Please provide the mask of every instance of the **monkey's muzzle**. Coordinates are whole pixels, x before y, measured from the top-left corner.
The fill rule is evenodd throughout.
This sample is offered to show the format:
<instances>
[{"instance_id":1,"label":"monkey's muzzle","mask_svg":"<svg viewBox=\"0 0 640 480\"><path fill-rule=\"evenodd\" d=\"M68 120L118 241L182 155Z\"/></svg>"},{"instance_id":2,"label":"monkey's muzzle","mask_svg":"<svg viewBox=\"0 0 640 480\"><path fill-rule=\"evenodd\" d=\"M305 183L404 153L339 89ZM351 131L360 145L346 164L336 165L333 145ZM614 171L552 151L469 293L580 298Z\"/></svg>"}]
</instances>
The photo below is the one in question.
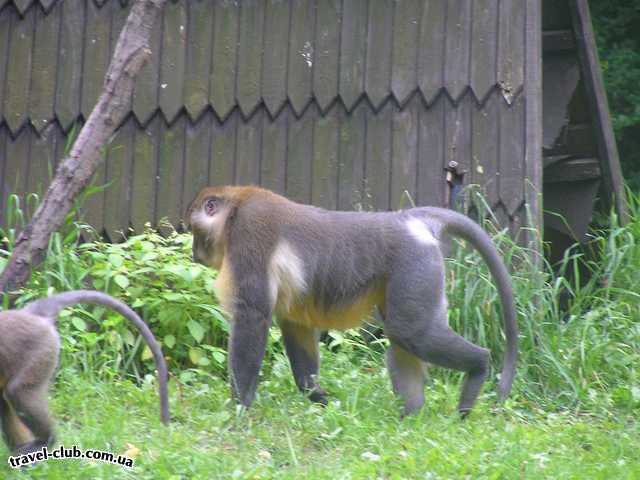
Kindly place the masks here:
<instances>
[{"instance_id":1,"label":"monkey's muzzle","mask_svg":"<svg viewBox=\"0 0 640 480\"><path fill-rule=\"evenodd\" d=\"M194 234L192 248L192 257L194 262L207 266L206 262L207 258L206 251L202 244L202 241L198 240L198 236Z\"/></svg>"}]
</instances>

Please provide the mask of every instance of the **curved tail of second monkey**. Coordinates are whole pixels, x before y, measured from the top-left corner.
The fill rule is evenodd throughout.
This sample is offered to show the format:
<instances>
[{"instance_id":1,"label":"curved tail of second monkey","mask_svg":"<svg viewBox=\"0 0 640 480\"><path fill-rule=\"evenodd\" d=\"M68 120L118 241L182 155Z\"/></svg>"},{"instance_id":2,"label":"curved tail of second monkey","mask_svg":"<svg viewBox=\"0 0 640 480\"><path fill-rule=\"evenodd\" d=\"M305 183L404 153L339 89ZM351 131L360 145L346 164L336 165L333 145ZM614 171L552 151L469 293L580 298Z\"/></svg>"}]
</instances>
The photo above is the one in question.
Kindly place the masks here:
<instances>
[{"instance_id":1,"label":"curved tail of second monkey","mask_svg":"<svg viewBox=\"0 0 640 480\"><path fill-rule=\"evenodd\" d=\"M25 307L24 311L40 316L48 318L55 322L60 311L65 308L80 303L98 304L113 309L129 320L137 328L152 352L155 362L157 371L161 409L161 420L164 424L168 424L170 419L169 411L167 382L168 378L168 370L160 346L147 325L132 309L122 302L104 293L90 290L77 290L57 294L32 302Z\"/></svg>"},{"instance_id":2,"label":"curved tail of second monkey","mask_svg":"<svg viewBox=\"0 0 640 480\"><path fill-rule=\"evenodd\" d=\"M430 220L434 219L441 227L440 232L448 233L466 240L476 248L486 262L495 281L501 302L503 321L506 339L506 346L498 389L500 399L504 400L510 392L514 378L518 352L518 334L517 317L513 292L510 275L506 267L488 234L476 223L464 215L451 210L434 207L424 207L420 209L427 213Z\"/></svg>"}]
</instances>

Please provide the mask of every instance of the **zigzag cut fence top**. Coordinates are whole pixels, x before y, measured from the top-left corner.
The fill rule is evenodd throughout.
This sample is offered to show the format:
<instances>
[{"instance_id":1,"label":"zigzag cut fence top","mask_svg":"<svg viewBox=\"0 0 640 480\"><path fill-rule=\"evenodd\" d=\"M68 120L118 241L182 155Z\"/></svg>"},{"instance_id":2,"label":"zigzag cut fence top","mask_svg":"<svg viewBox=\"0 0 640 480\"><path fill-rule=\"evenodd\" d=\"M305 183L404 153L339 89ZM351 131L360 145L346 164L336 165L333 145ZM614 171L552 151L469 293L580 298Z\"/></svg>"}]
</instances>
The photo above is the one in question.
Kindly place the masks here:
<instances>
[{"instance_id":1,"label":"zigzag cut fence top","mask_svg":"<svg viewBox=\"0 0 640 480\"><path fill-rule=\"evenodd\" d=\"M494 89L499 89L508 104L522 91L524 78L524 2L517 0L351 0L248 0L182 1L168 3L152 38L152 58L138 80L131 111L140 124L146 124L159 110L170 124L184 111L193 121L210 109L223 122L236 107L244 118L250 117L262 104L273 118L288 104L298 117L314 102L323 113L338 101L350 112L360 101L367 101L375 111L390 99L402 106L417 92L428 107L443 93L455 103L468 93L482 104ZM0 119L14 135L29 122L40 133L50 122L58 122L65 132L77 121L87 118L100 93L105 72L119 32L128 14L129 4L118 0L0 0Z\"/></svg>"}]
</instances>

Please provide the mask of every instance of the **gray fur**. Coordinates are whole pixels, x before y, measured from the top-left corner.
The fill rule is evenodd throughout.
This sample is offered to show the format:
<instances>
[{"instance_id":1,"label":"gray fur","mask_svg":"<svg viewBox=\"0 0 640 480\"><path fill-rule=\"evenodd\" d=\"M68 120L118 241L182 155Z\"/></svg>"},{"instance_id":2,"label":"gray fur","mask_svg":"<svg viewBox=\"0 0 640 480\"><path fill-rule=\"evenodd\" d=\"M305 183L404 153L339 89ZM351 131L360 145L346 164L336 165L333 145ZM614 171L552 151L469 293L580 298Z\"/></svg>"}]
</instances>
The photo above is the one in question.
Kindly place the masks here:
<instances>
[{"instance_id":1,"label":"gray fur","mask_svg":"<svg viewBox=\"0 0 640 480\"><path fill-rule=\"evenodd\" d=\"M60 341L55 325L58 314L64 308L81 303L99 304L115 310L134 324L145 340L154 356L157 370L161 403L161 420L166 424L169 420L167 381L167 367L159 345L148 327L133 310L119 300L97 291L78 290L62 293L32 302L22 309L0 312L0 418L5 441L14 452L24 453L52 443L54 438L53 427L48 410L47 390L58 363Z\"/></svg>"},{"instance_id":2,"label":"gray fur","mask_svg":"<svg viewBox=\"0 0 640 480\"><path fill-rule=\"evenodd\" d=\"M517 357L517 329L515 307L509 274L487 234L469 218L454 211L433 207L424 207L398 212L371 213L367 212L331 212L313 207L305 207L303 229L298 223L289 225L282 230L282 236L303 249L306 270L312 290L311 295L325 308L347 304L358 298L371 285L385 280L393 270L403 272L392 276L394 285L387 284L388 291L399 283L398 293L405 301L411 290L417 289L416 296L423 314L431 312L431 324L447 325L446 311L439 309L441 303L431 305L431 301L444 302L444 263L440 246L420 245L408 235L404 225L409 218L421 219L439 241L448 233L468 241L479 251L488 265L497 285L503 305L504 324L507 340L504 366L499 385L499 395L504 400L510 391L514 376ZM485 363L486 353L476 349L476 361ZM470 342L460 342L460 349L472 348ZM430 298L425 299L425 292L429 292ZM402 265L405 258L409 265ZM446 331L454 334L447 326ZM423 278L423 283L417 284Z\"/></svg>"},{"instance_id":3,"label":"gray fur","mask_svg":"<svg viewBox=\"0 0 640 480\"><path fill-rule=\"evenodd\" d=\"M419 358L403 349L391 341L391 345L387 351L387 366L394 391L404 402L404 414L408 415L420 409L424 403L424 390L426 378L425 373L426 366Z\"/></svg>"},{"instance_id":4,"label":"gray fur","mask_svg":"<svg viewBox=\"0 0 640 480\"><path fill-rule=\"evenodd\" d=\"M282 333L286 351L293 373L296 384L301 392L307 394L312 401L325 405L327 404L326 394L317 383L320 361L318 343L319 337L319 333L317 329L308 328L280 318L278 321Z\"/></svg>"},{"instance_id":5,"label":"gray fur","mask_svg":"<svg viewBox=\"0 0 640 480\"><path fill-rule=\"evenodd\" d=\"M432 207L425 207L395 212L335 212L293 202L266 190L254 187L211 187L203 190L189 208L189 215L198 210L207 198L216 197L230 214L222 224L223 232L208 232L201 222L194 227L194 259L214 267L214 259L222 251L232 267L233 297L232 348L230 354L232 385L236 396L245 405L250 405L253 399L273 308L269 290L268 266L271 256L281 240L291 246L303 264L305 286L296 299L303 305L313 304L318 311L333 312L355 304L372 290L383 291L383 301L376 299L383 314L385 332L393 344L387 357L394 391L405 400L405 412L409 413L421 407L424 401L424 375L420 363L428 362L467 373L457 409L463 414L467 414L476 400L489 371L489 351L465 340L448 326L442 242L450 235L461 237L477 249L487 263L500 295L507 345L499 387L500 398L507 397L512 385L517 357L517 328L515 307L510 277L489 236L469 218L450 210ZM310 331L301 335L301 319L287 317L282 324L285 344L297 385L303 390L322 391L316 381L318 367L317 348L308 347L315 324L305 326ZM207 243L203 240L214 237L221 238L220 245Z\"/></svg>"}]
</instances>

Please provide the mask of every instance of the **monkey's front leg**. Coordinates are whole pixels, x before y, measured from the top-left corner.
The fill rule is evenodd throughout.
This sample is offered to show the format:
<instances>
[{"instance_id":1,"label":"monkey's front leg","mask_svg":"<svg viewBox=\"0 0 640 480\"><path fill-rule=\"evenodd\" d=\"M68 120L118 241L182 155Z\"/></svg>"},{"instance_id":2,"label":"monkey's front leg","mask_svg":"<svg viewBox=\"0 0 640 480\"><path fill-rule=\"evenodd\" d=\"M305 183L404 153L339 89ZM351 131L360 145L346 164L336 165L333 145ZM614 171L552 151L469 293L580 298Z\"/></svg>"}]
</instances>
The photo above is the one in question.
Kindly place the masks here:
<instances>
[{"instance_id":1,"label":"monkey's front leg","mask_svg":"<svg viewBox=\"0 0 640 480\"><path fill-rule=\"evenodd\" d=\"M229 363L232 392L237 401L243 405L249 407L253 401L258 381L259 373L266 346L271 319L271 312L263 306L254 302L238 299L235 304L229 343Z\"/></svg>"},{"instance_id":2,"label":"monkey's front leg","mask_svg":"<svg viewBox=\"0 0 640 480\"><path fill-rule=\"evenodd\" d=\"M319 350L318 346L319 338L318 330L295 324L289 320L277 319L281 329L286 350L290 363L296 384L301 391L307 395L311 401L326 405L327 401L326 392L318 385L317 380L319 368Z\"/></svg>"}]
</instances>

